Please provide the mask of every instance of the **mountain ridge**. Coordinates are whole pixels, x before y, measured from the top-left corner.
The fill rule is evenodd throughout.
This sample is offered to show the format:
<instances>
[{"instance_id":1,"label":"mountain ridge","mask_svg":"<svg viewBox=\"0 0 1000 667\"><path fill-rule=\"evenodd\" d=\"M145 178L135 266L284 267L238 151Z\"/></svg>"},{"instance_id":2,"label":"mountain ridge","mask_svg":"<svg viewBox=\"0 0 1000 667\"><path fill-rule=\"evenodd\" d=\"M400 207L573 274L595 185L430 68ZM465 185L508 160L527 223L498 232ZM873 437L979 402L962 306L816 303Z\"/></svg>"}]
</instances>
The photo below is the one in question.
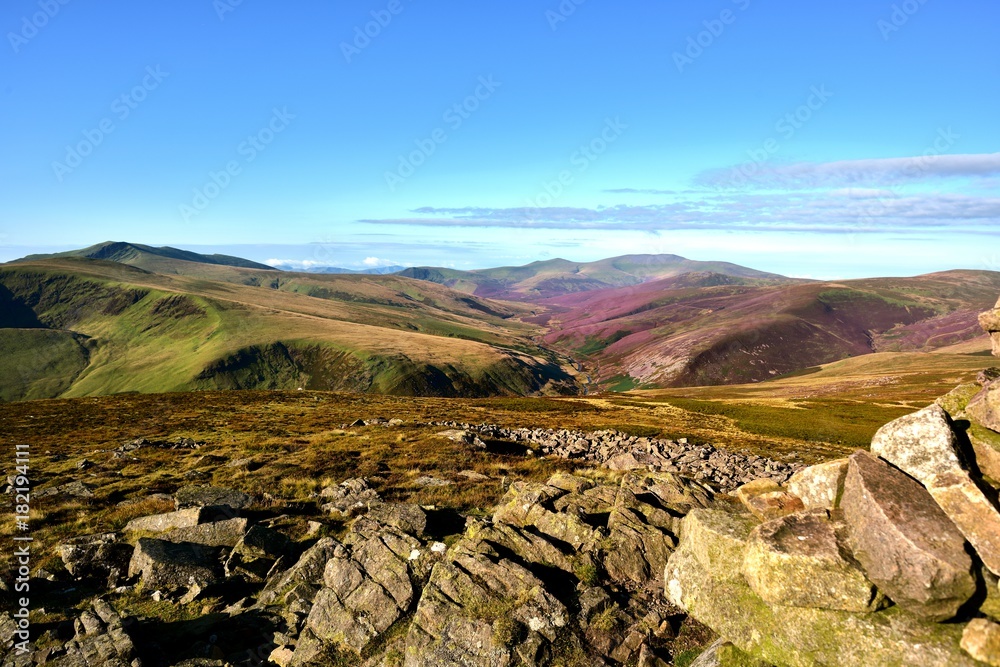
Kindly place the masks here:
<instances>
[{"instance_id":1,"label":"mountain ridge","mask_svg":"<svg viewBox=\"0 0 1000 667\"><path fill-rule=\"evenodd\" d=\"M269 270L281 270L267 265L239 257L221 254L208 255L166 246L158 247L129 242L115 241L107 241L84 248L59 253L35 254L14 260L9 263L26 262L65 257L80 257L118 262L124 264L141 266L149 261L142 255L147 255L175 260L216 265Z\"/></svg>"},{"instance_id":2,"label":"mountain ridge","mask_svg":"<svg viewBox=\"0 0 1000 667\"><path fill-rule=\"evenodd\" d=\"M693 272L711 272L749 280L765 282L799 282L803 281L726 262L690 260L673 254L631 254L587 262L575 262L561 258L537 261L521 266L509 266L465 271L441 267L417 266L401 271L400 275L441 284L467 293L490 298L526 301L550 298L571 293L634 285Z\"/></svg>"}]
</instances>

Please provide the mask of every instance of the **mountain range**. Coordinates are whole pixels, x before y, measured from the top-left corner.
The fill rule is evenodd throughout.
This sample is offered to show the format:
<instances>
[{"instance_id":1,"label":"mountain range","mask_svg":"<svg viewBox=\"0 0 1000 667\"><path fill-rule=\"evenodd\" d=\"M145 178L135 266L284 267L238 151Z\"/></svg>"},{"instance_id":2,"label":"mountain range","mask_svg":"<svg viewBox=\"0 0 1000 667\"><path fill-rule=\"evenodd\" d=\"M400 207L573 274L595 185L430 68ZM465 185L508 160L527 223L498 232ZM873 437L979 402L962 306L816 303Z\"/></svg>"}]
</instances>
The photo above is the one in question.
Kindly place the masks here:
<instances>
[{"instance_id":1,"label":"mountain range","mask_svg":"<svg viewBox=\"0 0 1000 667\"><path fill-rule=\"evenodd\" d=\"M977 355L988 348L975 316L993 305L1000 290L1000 272L954 271L915 277L822 282L799 280L722 262L697 262L673 255L632 255L584 263L555 259L522 266L469 271L430 267L409 268L392 275L304 273L279 270L241 258L112 241L69 253L29 256L0 267L0 400L207 389L318 389L434 396L479 396L583 393L604 390L755 382L807 371L827 362L875 352L927 352L944 349Z\"/></svg>"}]
</instances>

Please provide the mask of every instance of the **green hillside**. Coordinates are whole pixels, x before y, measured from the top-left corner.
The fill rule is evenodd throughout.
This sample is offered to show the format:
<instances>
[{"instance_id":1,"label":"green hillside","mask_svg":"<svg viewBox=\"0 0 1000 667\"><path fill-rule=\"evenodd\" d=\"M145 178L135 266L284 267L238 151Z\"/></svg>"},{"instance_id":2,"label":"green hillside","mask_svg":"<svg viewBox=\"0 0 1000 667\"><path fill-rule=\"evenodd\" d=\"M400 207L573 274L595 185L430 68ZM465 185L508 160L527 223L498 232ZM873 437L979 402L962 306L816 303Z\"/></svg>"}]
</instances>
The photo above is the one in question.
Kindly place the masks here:
<instances>
[{"instance_id":1,"label":"green hillside","mask_svg":"<svg viewBox=\"0 0 1000 667\"><path fill-rule=\"evenodd\" d=\"M529 340L536 328L510 319L517 311L429 284L396 277L289 274L175 260L178 271L170 276L110 261L68 257L21 262L0 266L0 328L6 329L4 341L34 373L4 373L0 393L3 399L98 395L130 391L155 392L201 389L321 389L452 396L573 392L576 384L553 353L539 348ZM30 364L32 351L57 338L46 366ZM88 353L74 353L73 340ZM196 276L179 274L194 266Z\"/></svg>"}]
</instances>

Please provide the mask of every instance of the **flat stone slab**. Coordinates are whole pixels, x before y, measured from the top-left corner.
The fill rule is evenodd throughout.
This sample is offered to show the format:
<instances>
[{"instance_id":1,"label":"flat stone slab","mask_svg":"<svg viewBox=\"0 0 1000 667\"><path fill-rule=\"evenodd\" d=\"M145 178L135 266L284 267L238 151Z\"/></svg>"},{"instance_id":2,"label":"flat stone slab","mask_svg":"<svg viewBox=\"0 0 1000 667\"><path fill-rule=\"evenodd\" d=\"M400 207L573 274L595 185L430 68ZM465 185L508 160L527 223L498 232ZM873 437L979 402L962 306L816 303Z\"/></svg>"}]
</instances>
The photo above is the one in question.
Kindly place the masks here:
<instances>
[{"instance_id":1,"label":"flat stone slab","mask_svg":"<svg viewBox=\"0 0 1000 667\"><path fill-rule=\"evenodd\" d=\"M842 505L855 558L862 564L869 578L899 606L919 616L935 620L945 620L954 616L960 607L971 598L976 589L972 560L965 550L965 540L954 524L919 483L884 461L860 450L851 456Z\"/></svg>"},{"instance_id":2,"label":"flat stone slab","mask_svg":"<svg viewBox=\"0 0 1000 667\"><path fill-rule=\"evenodd\" d=\"M191 527L216 520L220 518L218 508L209 508L196 507L176 511L140 517L130 520L124 529L125 534L142 532L149 533L161 533L172 530ZM221 518L230 518L223 514Z\"/></svg>"},{"instance_id":3,"label":"flat stone slab","mask_svg":"<svg viewBox=\"0 0 1000 667\"><path fill-rule=\"evenodd\" d=\"M194 526L178 528L162 533L158 538L175 543L188 542L214 547L234 547L248 530L248 520L244 518L234 518L215 522L199 524Z\"/></svg>"},{"instance_id":4,"label":"flat stone slab","mask_svg":"<svg viewBox=\"0 0 1000 667\"><path fill-rule=\"evenodd\" d=\"M189 486L179 489L175 495L175 508L179 510L191 507L226 506L236 510L244 509L250 505L251 499L247 494L236 490L210 486Z\"/></svg>"},{"instance_id":5,"label":"flat stone slab","mask_svg":"<svg viewBox=\"0 0 1000 667\"><path fill-rule=\"evenodd\" d=\"M871 612L882 606L884 598L852 558L842 536L846 532L843 522L831 519L827 510L812 510L771 520L755 528L750 536L742 570L749 585L768 604L859 612Z\"/></svg>"},{"instance_id":6,"label":"flat stone slab","mask_svg":"<svg viewBox=\"0 0 1000 667\"><path fill-rule=\"evenodd\" d=\"M946 412L941 406L934 404L924 409L896 420L880 428L872 440L872 452L885 459L922 483L931 495L973 547L986 566L996 574L1000 574L1000 513L963 468L958 455L958 442Z\"/></svg>"}]
</instances>

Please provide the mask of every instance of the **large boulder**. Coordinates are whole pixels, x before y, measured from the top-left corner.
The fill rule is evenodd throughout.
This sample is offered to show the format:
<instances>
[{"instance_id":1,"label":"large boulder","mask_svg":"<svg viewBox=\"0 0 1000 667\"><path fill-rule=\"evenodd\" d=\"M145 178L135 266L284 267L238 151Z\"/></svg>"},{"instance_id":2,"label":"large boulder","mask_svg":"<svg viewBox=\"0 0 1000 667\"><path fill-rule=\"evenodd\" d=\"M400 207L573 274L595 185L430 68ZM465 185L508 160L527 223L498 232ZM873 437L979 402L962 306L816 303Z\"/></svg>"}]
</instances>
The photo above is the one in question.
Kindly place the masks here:
<instances>
[{"instance_id":1,"label":"large boulder","mask_svg":"<svg viewBox=\"0 0 1000 667\"><path fill-rule=\"evenodd\" d=\"M202 545L187 543L175 543L152 538L141 538L137 544L129 566L129 577L140 576L140 583L144 590L176 591L197 586L202 588L222 581L216 550Z\"/></svg>"},{"instance_id":2,"label":"large boulder","mask_svg":"<svg viewBox=\"0 0 1000 667\"><path fill-rule=\"evenodd\" d=\"M937 503L975 549L981 559L992 572L1000 574L1000 513L964 468L959 453L959 444L947 413L940 405L934 404L917 412L900 418L880 428L873 438L871 451L896 466L922 483Z\"/></svg>"},{"instance_id":3,"label":"large boulder","mask_svg":"<svg viewBox=\"0 0 1000 667\"><path fill-rule=\"evenodd\" d=\"M995 308L979 315L979 322L981 326L991 337L994 356L1000 356L1000 300L998 300Z\"/></svg>"},{"instance_id":4,"label":"large boulder","mask_svg":"<svg viewBox=\"0 0 1000 667\"><path fill-rule=\"evenodd\" d=\"M788 482L788 492L801 499L806 509L836 509L839 505L844 486L848 465L847 458L810 466L799 471L792 475Z\"/></svg>"},{"instance_id":5,"label":"large boulder","mask_svg":"<svg viewBox=\"0 0 1000 667\"><path fill-rule=\"evenodd\" d=\"M995 380L981 389L968 403L965 410L966 416L971 420L995 432L1000 432L1000 380Z\"/></svg>"},{"instance_id":6,"label":"large boulder","mask_svg":"<svg viewBox=\"0 0 1000 667\"><path fill-rule=\"evenodd\" d=\"M775 519L756 527L750 534L742 571L751 588L768 604L862 612L870 612L879 608L885 600L851 556L846 544L844 523L830 518L827 510L812 510Z\"/></svg>"},{"instance_id":7,"label":"large boulder","mask_svg":"<svg viewBox=\"0 0 1000 667\"><path fill-rule=\"evenodd\" d=\"M813 667L819 665L842 667L913 667L982 667L960 649L961 626L932 623L894 607L879 612L862 614L833 610L768 604L755 593L740 574L752 527L744 519L721 510L695 510L684 521L681 544L670 557L665 573L669 600L742 650L770 663L786 667Z\"/></svg>"},{"instance_id":8,"label":"large boulder","mask_svg":"<svg viewBox=\"0 0 1000 667\"><path fill-rule=\"evenodd\" d=\"M976 591L972 560L965 550L965 540L955 526L920 484L897 469L863 451L851 455L842 504L855 556L863 565L869 578L900 606L920 616L936 620L952 618Z\"/></svg>"},{"instance_id":9,"label":"large boulder","mask_svg":"<svg viewBox=\"0 0 1000 667\"><path fill-rule=\"evenodd\" d=\"M216 513L205 508L190 508L182 510L139 517L129 520L124 529L125 534L142 533L151 534L160 533L176 529L196 526L209 521Z\"/></svg>"}]
</instances>

